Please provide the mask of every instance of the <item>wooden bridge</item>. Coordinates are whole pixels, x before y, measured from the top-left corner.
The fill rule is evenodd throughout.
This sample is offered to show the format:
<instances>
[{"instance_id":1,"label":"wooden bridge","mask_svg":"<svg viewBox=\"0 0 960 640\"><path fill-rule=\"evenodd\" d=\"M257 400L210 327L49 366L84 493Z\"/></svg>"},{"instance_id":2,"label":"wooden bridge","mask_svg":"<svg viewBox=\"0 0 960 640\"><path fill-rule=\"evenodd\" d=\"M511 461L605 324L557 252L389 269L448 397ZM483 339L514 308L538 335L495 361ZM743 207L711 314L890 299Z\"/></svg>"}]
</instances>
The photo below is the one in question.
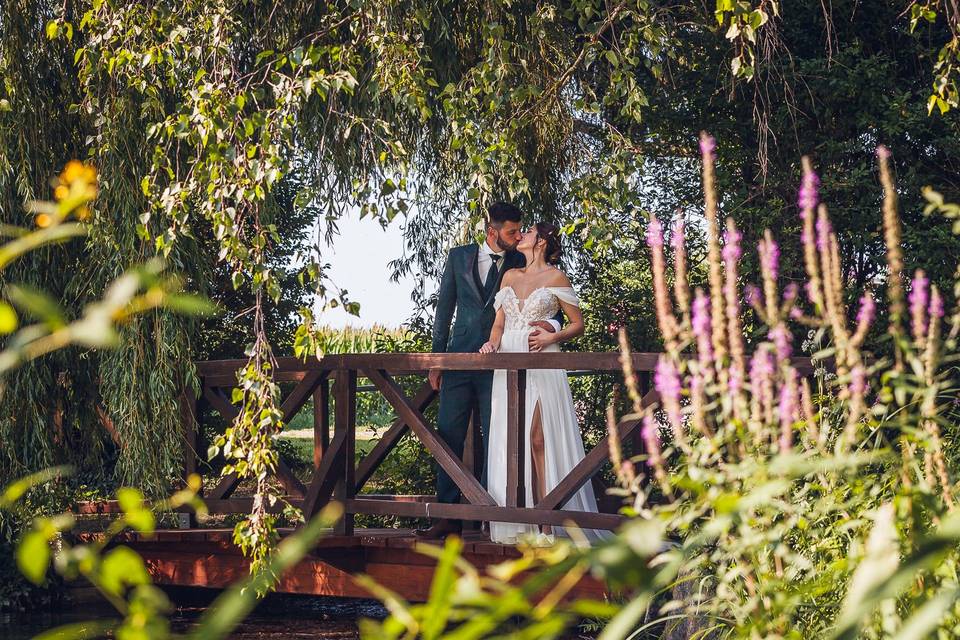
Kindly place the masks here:
<instances>
[{"instance_id":1,"label":"wooden bridge","mask_svg":"<svg viewBox=\"0 0 960 640\"><path fill-rule=\"evenodd\" d=\"M434 562L415 551L412 531L400 529L363 529L355 527L355 516L443 517L465 521L465 557L481 568L517 554L515 549L486 541L474 525L478 521L500 521L558 526L570 522L585 528L615 529L624 517L617 514L618 500L600 500L607 513L568 511L563 504L586 482L598 483L596 475L608 457L610 435L604 436L563 480L535 504L525 504L524 469L524 393L528 369L561 369L579 375L621 372L619 353L407 354L332 355L308 362L280 357L274 379L292 388L281 403L286 424L313 398L313 477L305 484L281 460L275 473L290 502L309 518L332 499L344 504L344 516L310 556L280 582L279 591L358 597L368 595L350 579L350 574L364 572L410 600L426 599ZM506 370L508 390L507 505L499 506L480 483L475 465L479 435L471 428L462 459L454 454L423 415L438 395L422 380L428 370ZM198 528L191 514L189 528L161 531L149 539L130 534L123 541L144 555L158 583L221 588L246 575L246 562L231 542L232 529ZM364 494L365 485L403 437L415 437L463 492L462 504L437 503L435 496ZM200 398L185 393L180 404L184 427L184 475L201 472L199 433L202 418L211 408L230 421L239 411L228 399L243 359L196 363L201 382ZM358 392L380 392L398 417L360 462L356 462L356 412ZM221 478L202 496L211 514L242 514L250 511L252 498L235 495L240 481L233 475ZM656 398L648 383L659 353L637 353L631 356L647 405ZM617 424L616 438L631 441L626 449L639 452L638 420L626 419ZM585 577L575 594L603 595L604 586ZM88 511L110 511L115 505L90 505ZM371 382L365 389L357 388L361 377ZM597 496L603 496L605 488L597 485ZM420 387L411 396L403 389Z\"/></svg>"}]
</instances>

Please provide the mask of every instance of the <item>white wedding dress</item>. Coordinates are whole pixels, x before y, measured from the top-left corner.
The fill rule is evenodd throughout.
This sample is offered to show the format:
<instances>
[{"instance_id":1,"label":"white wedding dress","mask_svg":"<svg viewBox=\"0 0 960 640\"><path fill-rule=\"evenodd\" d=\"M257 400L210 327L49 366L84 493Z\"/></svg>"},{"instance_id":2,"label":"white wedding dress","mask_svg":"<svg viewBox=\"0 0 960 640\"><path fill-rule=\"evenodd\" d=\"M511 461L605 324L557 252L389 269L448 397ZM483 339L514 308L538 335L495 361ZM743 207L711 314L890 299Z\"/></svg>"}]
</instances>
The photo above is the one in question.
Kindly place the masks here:
<instances>
[{"instance_id":1,"label":"white wedding dress","mask_svg":"<svg viewBox=\"0 0 960 640\"><path fill-rule=\"evenodd\" d=\"M525 435L526 452L524 465L526 496L525 506L533 506L531 453L529 445L532 419L539 401L544 442L545 496L583 459L585 452L566 372L562 370L529 369L526 376ZM528 352L528 336L533 329L528 323L553 318L559 310L559 300L579 307L579 300L574 290L568 287L541 287L532 292L526 300L520 300L511 286L506 286L497 293L494 303L496 309L504 308L505 326L499 352ZM496 370L493 379L487 459L487 490L500 506L506 505L507 398L506 371ZM536 525L496 522L490 522L491 541L513 545L520 538L537 536L539 529ZM591 483L587 482L562 508L574 511L597 512L597 503ZM610 532L595 530L581 530L593 542L608 537ZM555 535L566 535L564 528L552 526ZM553 344L543 350L559 351L559 345Z\"/></svg>"}]
</instances>

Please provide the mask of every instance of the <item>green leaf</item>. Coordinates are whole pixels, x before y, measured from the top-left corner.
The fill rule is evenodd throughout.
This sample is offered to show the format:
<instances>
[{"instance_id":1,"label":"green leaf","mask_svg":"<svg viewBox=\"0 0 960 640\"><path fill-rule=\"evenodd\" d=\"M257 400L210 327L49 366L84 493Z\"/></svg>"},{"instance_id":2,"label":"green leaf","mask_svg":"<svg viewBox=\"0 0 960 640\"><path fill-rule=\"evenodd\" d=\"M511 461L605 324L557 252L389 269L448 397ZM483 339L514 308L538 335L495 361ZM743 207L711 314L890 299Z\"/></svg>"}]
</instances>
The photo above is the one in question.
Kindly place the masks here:
<instances>
[{"instance_id":1,"label":"green leaf","mask_svg":"<svg viewBox=\"0 0 960 640\"><path fill-rule=\"evenodd\" d=\"M33 583L38 585L43 582L51 557L51 552L49 544L49 536L47 531L34 529L26 533L17 548L16 555L18 567L25 577Z\"/></svg>"},{"instance_id":2,"label":"green leaf","mask_svg":"<svg viewBox=\"0 0 960 640\"><path fill-rule=\"evenodd\" d=\"M221 310L217 305L205 297L191 294L167 294L161 306L184 315L203 316L215 316Z\"/></svg>"},{"instance_id":3,"label":"green leaf","mask_svg":"<svg viewBox=\"0 0 960 640\"><path fill-rule=\"evenodd\" d=\"M131 586L151 584L150 577L142 558L130 548L123 546L112 548L101 561L97 578L99 587L111 594L122 597L127 587Z\"/></svg>"},{"instance_id":4,"label":"green leaf","mask_svg":"<svg viewBox=\"0 0 960 640\"><path fill-rule=\"evenodd\" d=\"M942 620L944 616L957 602L960 597L960 589L952 588L944 589L918 609L910 618L906 620L903 626L892 640L922 640L931 636Z\"/></svg>"},{"instance_id":5,"label":"green leaf","mask_svg":"<svg viewBox=\"0 0 960 640\"><path fill-rule=\"evenodd\" d=\"M117 497L118 503L125 515L126 522L133 528L142 533L152 533L155 527L155 517L153 513L147 506L141 493L136 489L128 487L122 487L117 492Z\"/></svg>"},{"instance_id":6,"label":"green leaf","mask_svg":"<svg viewBox=\"0 0 960 640\"><path fill-rule=\"evenodd\" d=\"M57 20L51 20L46 24L45 31L47 38L51 40L55 39L57 36L59 28Z\"/></svg>"},{"instance_id":7,"label":"green leaf","mask_svg":"<svg viewBox=\"0 0 960 640\"><path fill-rule=\"evenodd\" d=\"M5 291L9 299L18 307L32 316L36 319L45 323L50 330L55 330L66 326L67 322L64 312L58 303L50 296L41 290L21 285L9 285Z\"/></svg>"},{"instance_id":8,"label":"green leaf","mask_svg":"<svg viewBox=\"0 0 960 640\"><path fill-rule=\"evenodd\" d=\"M7 485L0 497L0 509L8 508L23 496L29 489L54 479L68 475L72 472L72 468L68 466L59 466L42 470L19 479Z\"/></svg>"},{"instance_id":9,"label":"green leaf","mask_svg":"<svg viewBox=\"0 0 960 640\"><path fill-rule=\"evenodd\" d=\"M436 568L430 591L429 599L425 609L421 634L424 640L433 640L438 637L448 625L448 620L452 606L452 598L456 581L455 564L462 548L462 541L456 537L450 537L447 541Z\"/></svg>"}]
</instances>

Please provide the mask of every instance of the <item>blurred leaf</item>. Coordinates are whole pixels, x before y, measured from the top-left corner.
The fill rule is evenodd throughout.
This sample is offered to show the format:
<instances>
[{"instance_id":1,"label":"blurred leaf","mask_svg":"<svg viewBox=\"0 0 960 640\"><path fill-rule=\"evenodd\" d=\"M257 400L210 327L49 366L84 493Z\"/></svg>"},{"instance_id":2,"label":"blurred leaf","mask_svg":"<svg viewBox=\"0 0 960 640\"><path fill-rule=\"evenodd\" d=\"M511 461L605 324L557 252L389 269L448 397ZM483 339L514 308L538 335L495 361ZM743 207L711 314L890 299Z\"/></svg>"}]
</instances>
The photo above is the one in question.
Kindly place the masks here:
<instances>
[{"instance_id":1,"label":"blurred leaf","mask_svg":"<svg viewBox=\"0 0 960 640\"><path fill-rule=\"evenodd\" d=\"M164 299L162 306L176 312L187 315L208 316L216 316L221 310L216 304L208 299L198 295L182 294L167 294Z\"/></svg>"},{"instance_id":2,"label":"blurred leaf","mask_svg":"<svg viewBox=\"0 0 960 640\"><path fill-rule=\"evenodd\" d=\"M905 622L892 640L922 640L929 637L931 633L935 630L947 612L951 610L960 598L960 588L942 589L937 595L927 601L909 618Z\"/></svg>"},{"instance_id":3,"label":"blurred leaf","mask_svg":"<svg viewBox=\"0 0 960 640\"><path fill-rule=\"evenodd\" d=\"M4 269L9 263L24 254L39 247L49 244L61 242L86 234L86 227L78 223L65 223L37 230L16 239L0 247L0 270Z\"/></svg>"},{"instance_id":4,"label":"blurred leaf","mask_svg":"<svg viewBox=\"0 0 960 640\"><path fill-rule=\"evenodd\" d=\"M9 508L17 501L31 488L57 478L69 475L72 471L72 467L68 466L58 466L39 471L17 480L7 485L0 496L0 509Z\"/></svg>"},{"instance_id":5,"label":"blurred leaf","mask_svg":"<svg viewBox=\"0 0 960 640\"><path fill-rule=\"evenodd\" d=\"M439 637L447 626L456 579L455 562L459 555L463 545L459 537L453 536L447 539L443 552L436 567L430 591L429 599L424 612L424 621L421 633L424 640L433 640Z\"/></svg>"},{"instance_id":6,"label":"blurred leaf","mask_svg":"<svg viewBox=\"0 0 960 640\"><path fill-rule=\"evenodd\" d=\"M125 521L133 528L141 533L153 533L155 526L155 517L152 511L148 508L140 491L136 489L128 487L122 487L117 492L117 498L119 505L124 512L125 516Z\"/></svg>"},{"instance_id":7,"label":"blurred leaf","mask_svg":"<svg viewBox=\"0 0 960 640\"><path fill-rule=\"evenodd\" d=\"M17 547L16 556L18 567L25 577L33 583L38 585L43 582L51 557L51 551L49 545L49 536L46 530L34 529L25 534Z\"/></svg>"},{"instance_id":8,"label":"blurred leaf","mask_svg":"<svg viewBox=\"0 0 960 640\"><path fill-rule=\"evenodd\" d=\"M149 584L151 580L143 560L138 554L128 547L119 546L110 550L103 559L99 568L99 586L107 592L117 596L123 596L126 588L132 586Z\"/></svg>"},{"instance_id":9,"label":"blurred leaf","mask_svg":"<svg viewBox=\"0 0 960 640\"><path fill-rule=\"evenodd\" d=\"M5 290L10 300L22 310L48 325L52 331L66 325L66 320L64 312L57 302L47 294L37 289L21 285L8 285Z\"/></svg>"}]
</instances>

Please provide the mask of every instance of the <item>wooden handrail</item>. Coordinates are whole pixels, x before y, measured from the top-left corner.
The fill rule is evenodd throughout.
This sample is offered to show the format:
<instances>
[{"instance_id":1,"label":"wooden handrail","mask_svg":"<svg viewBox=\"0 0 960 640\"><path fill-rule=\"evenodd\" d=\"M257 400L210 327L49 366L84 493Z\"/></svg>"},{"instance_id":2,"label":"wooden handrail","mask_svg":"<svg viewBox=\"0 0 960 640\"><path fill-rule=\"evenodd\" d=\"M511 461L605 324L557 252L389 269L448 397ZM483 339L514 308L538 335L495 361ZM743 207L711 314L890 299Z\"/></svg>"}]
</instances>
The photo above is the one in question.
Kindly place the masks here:
<instances>
[{"instance_id":1,"label":"wooden handrail","mask_svg":"<svg viewBox=\"0 0 960 640\"><path fill-rule=\"evenodd\" d=\"M334 498L346 506L345 517L337 524L337 532L351 534L354 514L449 517L463 519L561 525L569 520L590 528L614 528L623 518L617 515L564 511L564 503L595 475L607 458L609 436L604 437L559 484L536 504L526 504L524 440L525 410L523 401L528 370L559 369L576 374L621 372L621 353L554 352L550 353L446 353L338 354L305 361L290 357L278 358L274 372L276 381L297 383L281 404L284 421L289 421L312 396L314 400L314 476L308 488L303 486L283 464L277 470L278 477L290 495L290 503L301 506L308 517ZM405 375L423 375L429 370L505 370L507 374L507 505L498 506L461 459L457 457L424 418L424 412L438 395L423 384L414 397L407 397L394 377ZM407 435L415 436L464 493L467 504L442 504L421 496L412 502L407 496L368 496L357 493L400 440ZM355 458L357 378L369 379L370 385L362 389L382 393L398 417L375 448L358 465ZM230 420L237 410L222 390L236 385L235 372L246 364L245 359L196 362L201 384L200 399ZM196 448L201 412L192 393L181 395L181 415L184 421L185 473L198 470ZM243 511L250 498L230 497L237 484L236 476L223 477L207 498L212 512L236 513ZM633 353L630 357L644 389L643 405L647 407L658 400L656 392L649 390L649 377L662 353ZM632 436L635 450L643 447L636 435L637 420L622 420L616 432L621 441ZM793 364L801 375L810 376L814 369L809 358L793 358ZM328 400L334 398L333 432L331 436ZM472 452L465 452L464 458L474 459Z\"/></svg>"}]
</instances>

